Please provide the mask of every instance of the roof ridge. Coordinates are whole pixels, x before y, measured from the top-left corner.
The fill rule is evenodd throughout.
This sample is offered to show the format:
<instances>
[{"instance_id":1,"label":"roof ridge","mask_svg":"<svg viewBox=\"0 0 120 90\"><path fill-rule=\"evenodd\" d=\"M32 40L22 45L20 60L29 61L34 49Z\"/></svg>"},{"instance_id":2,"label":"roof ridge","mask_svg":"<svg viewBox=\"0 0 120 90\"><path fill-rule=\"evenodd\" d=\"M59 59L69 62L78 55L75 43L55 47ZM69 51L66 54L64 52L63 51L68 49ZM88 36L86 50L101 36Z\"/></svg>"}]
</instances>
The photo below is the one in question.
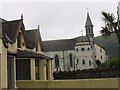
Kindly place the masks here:
<instances>
[{"instance_id":1,"label":"roof ridge","mask_svg":"<svg viewBox=\"0 0 120 90\"><path fill-rule=\"evenodd\" d=\"M9 23L19 21L21 21L21 19L17 19L19 20L7 21L2 23Z\"/></svg>"}]
</instances>

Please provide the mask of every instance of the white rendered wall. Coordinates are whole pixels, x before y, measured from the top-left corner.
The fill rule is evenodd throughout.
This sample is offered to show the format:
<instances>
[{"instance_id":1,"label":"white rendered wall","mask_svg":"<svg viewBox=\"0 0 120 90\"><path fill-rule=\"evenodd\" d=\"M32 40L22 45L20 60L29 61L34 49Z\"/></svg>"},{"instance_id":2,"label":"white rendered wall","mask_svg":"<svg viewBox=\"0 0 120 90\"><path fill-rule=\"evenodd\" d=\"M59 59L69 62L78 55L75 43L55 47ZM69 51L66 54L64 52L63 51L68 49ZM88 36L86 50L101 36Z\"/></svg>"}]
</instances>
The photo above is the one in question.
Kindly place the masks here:
<instances>
[{"instance_id":1,"label":"white rendered wall","mask_svg":"<svg viewBox=\"0 0 120 90\"><path fill-rule=\"evenodd\" d=\"M90 46L91 45L84 45L80 46L76 46L75 48L77 49L78 47L78 51L76 51L76 69L81 69L79 70L85 69L94 68L93 61L93 51ZM85 64L83 64L83 60L85 60ZM91 65L89 65L89 61L91 61ZM84 51L82 51L82 48L84 48ZM78 58L78 62L77 64L77 60ZM89 51L88 49L89 47Z\"/></svg>"},{"instance_id":2,"label":"white rendered wall","mask_svg":"<svg viewBox=\"0 0 120 90\"><path fill-rule=\"evenodd\" d=\"M92 47L88 44L84 45L79 45L75 46L75 50L61 51L57 51L47 52L46 54L51 57L54 58L52 61L52 70L53 72L56 71L55 65L55 55L58 55L59 59L59 71L62 70L60 71L65 71L72 70L70 71L74 70L81 69L79 70L92 68L96 67L96 60L100 60L102 63L106 61L106 55L105 50L100 47L99 46L95 44L94 47L95 48L90 48ZM73 67L70 66L70 54L72 54L72 57ZM85 60L85 64L83 64L83 59ZM82 48L84 48L84 51L82 51ZM76 50L77 48L78 50L78 51ZM100 50L101 48L102 52ZM91 64L89 62L90 60ZM102 55L102 60L101 58ZM89 51L88 49L89 47Z\"/></svg>"},{"instance_id":3,"label":"white rendered wall","mask_svg":"<svg viewBox=\"0 0 120 90\"><path fill-rule=\"evenodd\" d=\"M99 46L95 44L95 48L96 60L100 60L101 62L102 63L106 61L106 54L105 50L100 47ZM102 58L101 59L101 57L102 57Z\"/></svg>"}]
</instances>

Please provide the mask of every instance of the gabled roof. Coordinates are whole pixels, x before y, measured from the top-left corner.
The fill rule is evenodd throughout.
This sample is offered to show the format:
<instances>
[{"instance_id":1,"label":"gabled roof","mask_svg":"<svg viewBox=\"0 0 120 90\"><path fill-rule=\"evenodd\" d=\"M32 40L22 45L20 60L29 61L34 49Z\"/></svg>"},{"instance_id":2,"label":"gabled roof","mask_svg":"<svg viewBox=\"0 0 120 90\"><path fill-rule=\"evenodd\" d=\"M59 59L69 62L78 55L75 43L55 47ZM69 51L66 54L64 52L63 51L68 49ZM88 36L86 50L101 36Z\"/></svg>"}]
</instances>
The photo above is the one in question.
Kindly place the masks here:
<instances>
[{"instance_id":1,"label":"gabled roof","mask_svg":"<svg viewBox=\"0 0 120 90\"><path fill-rule=\"evenodd\" d=\"M9 41L14 42L15 40L15 38L16 34L20 27L20 22L22 21L18 20L14 20L16 21L11 21L2 23L2 29L3 33L6 37L6 40Z\"/></svg>"},{"instance_id":2,"label":"gabled roof","mask_svg":"<svg viewBox=\"0 0 120 90\"><path fill-rule=\"evenodd\" d=\"M88 12L87 13L87 17L85 26L93 26L93 25Z\"/></svg>"},{"instance_id":3,"label":"gabled roof","mask_svg":"<svg viewBox=\"0 0 120 90\"><path fill-rule=\"evenodd\" d=\"M8 21L2 18L0 18L1 23L2 22L5 22Z\"/></svg>"},{"instance_id":4,"label":"gabled roof","mask_svg":"<svg viewBox=\"0 0 120 90\"><path fill-rule=\"evenodd\" d=\"M40 42L41 48L43 51L44 49L41 37L39 30L40 29L34 29L32 30L26 30L27 44L27 48L34 49L35 48L37 43Z\"/></svg>"},{"instance_id":5,"label":"gabled roof","mask_svg":"<svg viewBox=\"0 0 120 90\"><path fill-rule=\"evenodd\" d=\"M10 21L4 22L2 24L2 33L6 41L7 42L14 43L16 41L19 31L19 30L23 30L22 31L24 35L23 35L25 39L26 42L25 33L25 28L23 23L21 19L19 20Z\"/></svg>"},{"instance_id":6,"label":"gabled roof","mask_svg":"<svg viewBox=\"0 0 120 90\"><path fill-rule=\"evenodd\" d=\"M23 19L18 20L8 21L2 22L2 40L5 47L8 48L8 42L11 43L15 43L16 39L18 38L18 34L20 30L22 30L21 33L22 31L24 35L23 36L25 40L25 44L26 42L25 29L23 21Z\"/></svg>"}]
</instances>

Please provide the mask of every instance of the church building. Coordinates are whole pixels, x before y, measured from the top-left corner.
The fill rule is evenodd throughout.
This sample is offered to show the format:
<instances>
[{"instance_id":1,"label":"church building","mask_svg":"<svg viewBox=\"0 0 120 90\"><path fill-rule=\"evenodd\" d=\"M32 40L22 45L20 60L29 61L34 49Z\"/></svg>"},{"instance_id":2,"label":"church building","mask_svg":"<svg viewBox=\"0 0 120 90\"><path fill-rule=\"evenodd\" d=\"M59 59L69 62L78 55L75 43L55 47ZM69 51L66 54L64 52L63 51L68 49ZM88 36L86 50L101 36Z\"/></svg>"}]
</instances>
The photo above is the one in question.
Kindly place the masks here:
<instances>
[{"instance_id":1,"label":"church building","mask_svg":"<svg viewBox=\"0 0 120 90\"><path fill-rule=\"evenodd\" d=\"M52 66L53 72L56 71L63 71L76 70L80 69L81 70L83 69L96 68L98 64L102 63L106 61L106 53L105 49L101 47L96 44L95 45L94 38L93 25L90 17L89 12L87 12L87 16L85 26L86 36L82 36L71 39L54 40L46 41L42 42L44 43L45 50L47 55L55 59L52 62L53 68ZM98 62L100 63L97 63Z\"/></svg>"}]
</instances>

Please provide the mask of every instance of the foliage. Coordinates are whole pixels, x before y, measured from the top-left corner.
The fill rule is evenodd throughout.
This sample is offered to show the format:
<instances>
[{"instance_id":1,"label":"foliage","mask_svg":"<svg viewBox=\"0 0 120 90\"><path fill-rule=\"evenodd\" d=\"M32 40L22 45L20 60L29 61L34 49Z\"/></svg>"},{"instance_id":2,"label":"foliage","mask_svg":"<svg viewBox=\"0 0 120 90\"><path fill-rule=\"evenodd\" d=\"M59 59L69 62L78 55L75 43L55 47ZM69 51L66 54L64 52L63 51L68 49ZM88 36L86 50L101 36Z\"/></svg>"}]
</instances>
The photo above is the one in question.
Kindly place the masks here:
<instances>
[{"instance_id":1,"label":"foliage","mask_svg":"<svg viewBox=\"0 0 120 90\"><path fill-rule=\"evenodd\" d=\"M111 14L103 11L102 14L103 17L102 18L104 22L104 26L100 27L103 29L100 31L102 35L107 36L108 36L112 33L115 32L116 36L117 35L119 43L120 45L120 22L119 15L117 19L115 17L113 13ZM118 8L118 10L119 10L119 9Z\"/></svg>"},{"instance_id":2,"label":"foliage","mask_svg":"<svg viewBox=\"0 0 120 90\"><path fill-rule=\"evenodd\" d=\"M120 66L120 56L116 56L112 57L108 62L108 65L111 67L115 66L113 67L117 66Z\"/></svg>"},{"instance_id":3,"label":"foliage","mask_svg":"<svg viewBox=\"0 0 120 90\"><path fill-rule=\"evenodd\" d=\"M99 65L98 68L101 67L120 67L120 56L112 56L114 57L110 57L112 58L107 61Z\"/></svg>"}]
</instances>

